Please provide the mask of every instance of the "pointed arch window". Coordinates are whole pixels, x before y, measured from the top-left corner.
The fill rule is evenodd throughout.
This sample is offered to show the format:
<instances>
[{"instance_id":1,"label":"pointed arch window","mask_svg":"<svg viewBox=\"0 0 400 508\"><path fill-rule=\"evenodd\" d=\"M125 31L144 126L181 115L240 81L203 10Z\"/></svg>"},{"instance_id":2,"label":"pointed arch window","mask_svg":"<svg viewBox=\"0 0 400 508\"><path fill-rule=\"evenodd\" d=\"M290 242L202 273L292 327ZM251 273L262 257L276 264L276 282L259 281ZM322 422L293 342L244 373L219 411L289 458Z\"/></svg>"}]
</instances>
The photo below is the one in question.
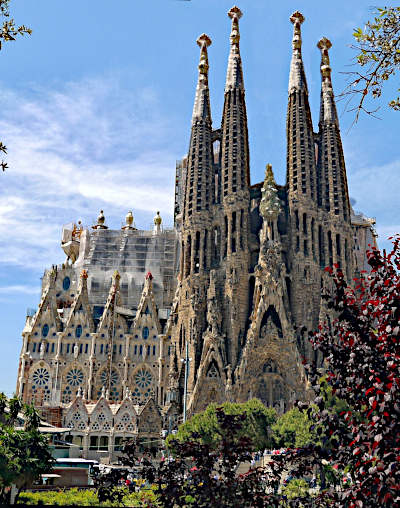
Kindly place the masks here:
<instances>
[{"instance_id":1,"label":"pointed arch window","mask_svg":"<svg viewBox=\"0 0 400 508\"><path fill-rule=\"evenodd\" d=\"M42 335L43 337L47 337L47 336L49 332L49 326L48 324L44 324L42 328Z\"/></svg>"},{"instance_id":2,"label":"pointed arch window","mask_svg":"<svg viewBox=\"0 0 400 508\"><path fill-rule=\"evenodd\" d=\"M142 337L145 341L149 336L149 328L147 327L143 327L142 333Z\"/></svg>"},{"instance_id":3,"label":"pointed arch window","mask_svg":"<svg viewBox=\"0 0 400 508\"><path fill-rule=\"evenodd\" d=\"M147 315L151 314L150 313L149 307L147 305L144 313Z\"/></svg>"},{"instance_id":4,"label":"pointed arch window","mask_svg":"<svg viewBox=\"0 0 400 508\"><path fill-rule=\"evenodd\" d=\"M75 334L77 338L80 338L82 334L82 325L78 324L75 330Z\"/></svg>"},{"instance_id":5,"label":"pointed arch window","mask_svg":"<svg viewBox=\"0 0 400 508\"><path fill-rule=\"evenodd\" d=\"M69 277L67 276L65 277L64 277L62 285L63 285L63 289L66 291L70 288L71 282Z\"/></svg>"}]
</instances>

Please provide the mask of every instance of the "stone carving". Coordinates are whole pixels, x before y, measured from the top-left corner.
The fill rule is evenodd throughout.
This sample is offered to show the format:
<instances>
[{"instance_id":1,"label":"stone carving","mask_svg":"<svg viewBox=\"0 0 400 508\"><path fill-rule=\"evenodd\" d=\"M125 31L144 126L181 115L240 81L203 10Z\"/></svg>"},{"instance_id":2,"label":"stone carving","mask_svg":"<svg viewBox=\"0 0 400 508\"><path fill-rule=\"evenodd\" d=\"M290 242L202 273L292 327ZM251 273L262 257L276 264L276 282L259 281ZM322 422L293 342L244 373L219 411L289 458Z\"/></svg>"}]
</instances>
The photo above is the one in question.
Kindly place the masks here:
<instances>
[{"instance_id":1,"label":"stone carving","mask_svg":"<svg viewBox=\"0 0 400 508\"><path fill-rule=\"evenodd\" d=\"M207 317L208 329L214 337L220 334L221 315L218 309L218 305L215 298L208 299L207 312Z\"/></svg>"}]
</instances>

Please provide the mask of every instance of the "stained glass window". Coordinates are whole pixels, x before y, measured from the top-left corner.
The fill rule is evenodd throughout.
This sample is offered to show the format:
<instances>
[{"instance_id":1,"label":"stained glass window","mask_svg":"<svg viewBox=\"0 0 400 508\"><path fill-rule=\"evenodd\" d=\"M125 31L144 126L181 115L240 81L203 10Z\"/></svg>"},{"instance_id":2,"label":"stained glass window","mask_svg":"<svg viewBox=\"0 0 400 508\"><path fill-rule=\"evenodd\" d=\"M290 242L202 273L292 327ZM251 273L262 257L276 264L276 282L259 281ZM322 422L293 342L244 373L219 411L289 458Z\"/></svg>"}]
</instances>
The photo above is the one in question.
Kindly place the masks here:
<instances>
[{"instance_id":1,"label":"stained glass window","mask_svg":"<svg viewBox=\"0 0 400 508\"><path fill-rule=\"evenodd\" d=\"M44 324L42 328L42 335L43 337L47 337L47 336L49 332L49 326L48 324Z\"/></svg>"},{"instance_id":2,"label":"stained glass window","mask_svg":"<svg viewBox=\"0 0 400 508\"><path fill-rule=\"evenodd\" d=\"M77 386L82 384L84 377L83 373L80 369L74 368L67 373L66 379L68 384L72 386Z\"/></svg>"},{"instance_id":3,"label":"stained glass window","mask_svg":"<svg viewBox=\"0 0 400 508\"><path fill-rule=\"evenodd\" d=\"M82 325L78 324L80 325L77 325L75 332L76 337L79 338L82 334Z\"/></svg>"},{"instance_id":4,"label":"stained glass window","mask_svg":"<svg viewBox=\"0 0 400 508\"><path fill-rule=\"evenodd\" d=\"M149 335L149 331L148 327L143 327L142 334L143 339L147 339Z\"/></svg>"},{"instance_id":5,"label":"stained glass window","mask_svg":"<svg viewBox=\"0 0 400 508\"><path fill-rule=\"evenodd\" d=\"M67 275L63 280L63 288L65 291L69 289L70 287L70 279Z\"/></svg>"},{"instance_id":6,"label":"stained glass window","mask_svg":"<svg viewBox=\"0 0 400 508\"><path fill-rule=\"evenodd\" d=\"M151 373L144 369L140 369L137 373L135 377L135 381L137 385L141 388L143 388L147 387L151 384L153 379Z\"/></svg>"},{"instance_id":7,"label":"stained glass window","mask_svg":"<svg viewBox=\"0 0 400 508\"><path fill-rule=\"evenodd\" d=\"M50 378L49 372L44 368L39 368L34 372L33 377L33 381L35 385L39 386L43 386L47 384Z\"/></svg>"}]
</instances>

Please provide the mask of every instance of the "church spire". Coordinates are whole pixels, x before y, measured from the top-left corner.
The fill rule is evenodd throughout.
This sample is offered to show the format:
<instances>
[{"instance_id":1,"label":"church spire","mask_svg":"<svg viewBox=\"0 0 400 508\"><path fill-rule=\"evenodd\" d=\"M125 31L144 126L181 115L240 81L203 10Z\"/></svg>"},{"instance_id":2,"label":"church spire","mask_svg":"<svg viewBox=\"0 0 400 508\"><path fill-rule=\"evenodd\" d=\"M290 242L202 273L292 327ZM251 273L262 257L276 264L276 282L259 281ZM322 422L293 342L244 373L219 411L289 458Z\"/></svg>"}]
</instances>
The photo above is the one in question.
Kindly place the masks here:
<instances>
[{"instance_id":1,"label":"church spire","mask_svg":"<svg viewBox=\"0 0 400 508\"><path fill-rule=\"evenodd\" d=\"M287 123L287 179L289 202L296 203L301 200L311 208L316 206L317 197L316 184L316 169L313 128L308 96L308 92L301 52L301 26L305 18L300 12L295 11L290 18L294 28L292 44L292 57L290 69Z\"/></svg>"},{"instance_id":2,"label":"church spire","mask_svg":"<svg viewBox=\"0 0 400 508\"><path fill-rule=\"evenodd\" d=\"M209 68L207 47L211 45L212 41L204 32L196 41L200 48L200 59L198 67L199 72L196 92L192 118L192 124L200 119L211 122L211 114L208 81L208 72Z\"/></svg>"},{"instance_id":3,"label":"church spire","mask_svg":"<svg viewBox=\"0 0 400 508\"><path fill-rule=\"evenodd\" d=\"M211 45L211 40L206 34L202 34L197 40L200 50L200 59L198 67L198 78L192 118L191 135L189 148L185 182L185 197L184 202L183 225L185 232L183 239L182 252L184 253L181 277L186 276L192 273L198 273L209 268L206 257L200 259L201 248L207 245L208 239L208 230L211 226L211 207L214 202L215 190L213 160L212 135L212 125L208 81L208 73L209 67L207 47Z\"/></svg>"},{"instance_id":4,"label":"church spire","mask_svg":"<svg viewBox=\"0 0 400 508\"><path fill-rule=\"evenodd\" d=\"M332 45L328 38L323 37L317 45L321 52L321 98L319 128L319 145L318 170L319 188L318 197L319 205L334 215L339 219L344 219L347 223L350 219L350 207L348 193L347 180L345 164L338 119L332 84L329 51Z\"/></svg>"},{"instance_id":5,"label":"church spire","mask_svg":"<svg viewBox=\"0 0 400 508\"><path fill-rule=\"evenodd\" d=\"M250 183L247 117L245 101L245 95L242 65L239 46L240 36L239 23L242 13L238 7L234 6L229 10L228 15L232 21L232 25L230 37L230 47L225 88L225 99L221 126L222 174L222 180L221 184L223 200L231 199L232 195L241 190L247 189Z\"/></svg>"}]
</instances>

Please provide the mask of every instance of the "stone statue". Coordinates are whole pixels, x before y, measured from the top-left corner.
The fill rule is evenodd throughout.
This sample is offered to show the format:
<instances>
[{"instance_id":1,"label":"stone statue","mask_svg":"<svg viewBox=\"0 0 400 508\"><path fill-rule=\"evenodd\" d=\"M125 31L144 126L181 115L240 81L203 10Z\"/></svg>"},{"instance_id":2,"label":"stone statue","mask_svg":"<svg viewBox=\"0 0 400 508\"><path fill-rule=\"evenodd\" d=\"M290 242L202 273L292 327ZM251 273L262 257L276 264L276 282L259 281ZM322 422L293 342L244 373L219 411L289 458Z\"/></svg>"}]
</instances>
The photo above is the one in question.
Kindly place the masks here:
<instances>
[{"instance_id":1,"label":"stone statue","mask_svg":"<svg viewBox=\"0 0 400 508\"><path fill-rule=\"evenodd\" d=\"M44 342L41 342L40 349L40 359L43 359L44 357L45 348L44 346Z\"/></svg>"},{"instance_id":2,"label":"stone statue","mask_svg":"<svg viewBox=\"0 0 400 508\"><path fill-rule=\"evenodd\" d=\"M232 388L232 368L230 364L228 364L226 368L226 384L225 391L228 395L231 392Z\"/></svg>"},{"instance_id":3,"label":"stone statue","mask_svg":"<svg viewBox=\"0 0 400 508\"><path fill-rule=\"evenodd\" d=\"M77 344L75 344L73 350L73 355L75 359L77 359L79 354L79 349Z\"/></svg>"},{"instance_id":4,"label":"stone statue","mask_svg":"<svg viewBox=\"0 0 400 508\"><path fill-rule=\"evenodd\" d=\"M208 328L214 336L219 335L220 332L221 316L220 312L218 310L218 306L215 298L208 299L207 312L207 318Z\"/></svg>"}]
</instances>

